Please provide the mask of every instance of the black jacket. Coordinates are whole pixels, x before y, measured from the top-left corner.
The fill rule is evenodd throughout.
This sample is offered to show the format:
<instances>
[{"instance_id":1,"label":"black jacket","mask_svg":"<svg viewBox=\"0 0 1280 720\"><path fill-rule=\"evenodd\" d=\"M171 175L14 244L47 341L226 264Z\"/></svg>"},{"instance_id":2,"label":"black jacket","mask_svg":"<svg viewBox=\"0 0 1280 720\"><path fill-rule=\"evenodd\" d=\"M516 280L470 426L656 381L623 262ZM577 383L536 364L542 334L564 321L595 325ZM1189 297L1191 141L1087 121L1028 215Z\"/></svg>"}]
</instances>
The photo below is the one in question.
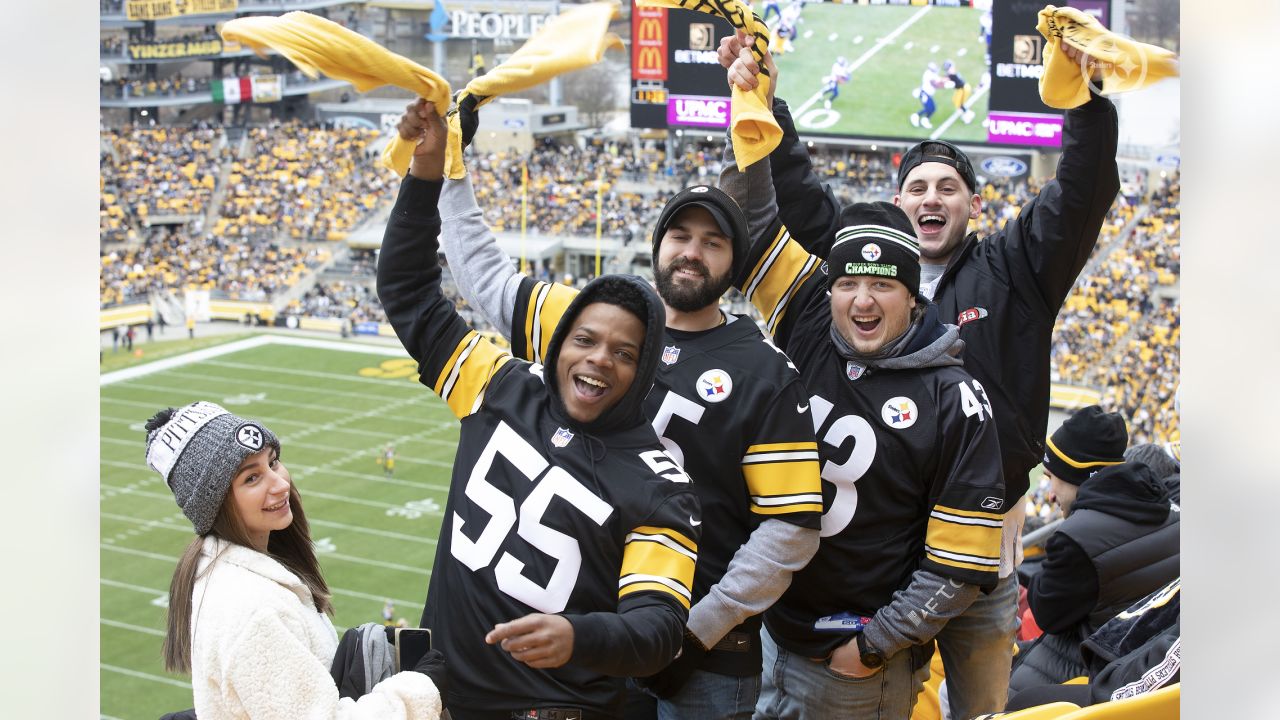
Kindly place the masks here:
<instances>
[{"instance_id":1,"label":"black jacket","mask_svg":"<svg viewBox=\"0 0 1280 720\"><path fill-rule=\"evenodd\" d=\"M1055 178L1021 209L1020 214L986 239L971 233L951 259L937 285L933 300L939 307L943 322L959 324L965 345L964 368L983 385L993 405L1002 455L1007 509L1029 489L1028 473L1042 459L1049 413L1051 337L1056 316L1095 245L1102 225L1120 186L1115 158L1119 125L1112 102L1097 95L1081 107L1066 112L1063 133L1063 150ZM781 218L795 239L814 255L826 257L839 222L840 205L829 188L823 189L783 101L775 100L774 113L784 131L782 143L769 157Z\"/></svg>"},{"instance_id":2,"label":"black jacket","mask_svg":"<svg viewBox=\"0 0 1280 720\"><path fill-rule=\"evenodd\" d=\"M1070 514L1047 543L1043 568L1027 586L1027 600L1039 626L1046 632L1040 643L1027 652L1012 676L1011 689L1021 690L1036 684L1063 682L1085 671L1079 644L1103 624L1150 593L1179 576L1179 512L1172 507L1167 488L1145 464L1128 462L1101 470L1081 485Z\"/></svg>"}]
</instances>

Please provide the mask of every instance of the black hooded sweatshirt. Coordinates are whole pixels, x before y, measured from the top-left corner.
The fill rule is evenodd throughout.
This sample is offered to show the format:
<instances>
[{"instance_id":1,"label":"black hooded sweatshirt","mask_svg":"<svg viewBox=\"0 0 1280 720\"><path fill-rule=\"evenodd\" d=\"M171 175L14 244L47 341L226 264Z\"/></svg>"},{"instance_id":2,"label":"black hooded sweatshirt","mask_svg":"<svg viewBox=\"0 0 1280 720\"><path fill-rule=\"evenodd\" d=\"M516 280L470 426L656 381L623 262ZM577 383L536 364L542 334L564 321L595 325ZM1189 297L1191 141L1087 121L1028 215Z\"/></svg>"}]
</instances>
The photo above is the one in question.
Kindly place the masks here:
<instances>
[{"instance_id":1,"label":"black hooded sweatshirt","mask_svg":"<svg viewBox=\"0 0 1280 720\"><path fill-rule=\"evenodd\" d=\"M1047 542L1042 569L1028 585L1028 602L1039 626L1047 633L1062 633L1082 625L1080 640L1110 617L1112 608L1121 610L1179 575L1178 512L1171 503L1168 489L1148 466L1135 462L1128 462L1099 471L1080 486L1069 516Z\"/></svg>"},{"instance_id":2,"label":"black hooded sweatshirt","mask_svg":"<svg viewBox=\"0 0 1280 720\"><path fill-rule=\"evenodd\" d=\"M665 452L640 408L655 373L664 321L663 305L646 283L634 277L604 276L586 287L555 329L548 367L517 360L467 327L441 291L437 251L440 222L436 204L442 184L409 177L403 182L385 234L378 267L378 293L398 337L419 364L419 380L439 395L463 425L421 625L433 629L433 645L444 653L449 675L450 711L456 719L503 718L535 708L581 708L587 718L614 714L621 696L623 676L652 674L668 663L679 649L688 609L700 528L700 507L687 476ZM592 423L578 423L567 415L555 379L555 363L571 323L585 306L618 289L637 297L645 309L646 332L634 381L616 405ZM532 669L482 638L496 625L533 613L562 614L574 627L574 647L568 664L552 670Z\"/></svg>"}]
</instances>

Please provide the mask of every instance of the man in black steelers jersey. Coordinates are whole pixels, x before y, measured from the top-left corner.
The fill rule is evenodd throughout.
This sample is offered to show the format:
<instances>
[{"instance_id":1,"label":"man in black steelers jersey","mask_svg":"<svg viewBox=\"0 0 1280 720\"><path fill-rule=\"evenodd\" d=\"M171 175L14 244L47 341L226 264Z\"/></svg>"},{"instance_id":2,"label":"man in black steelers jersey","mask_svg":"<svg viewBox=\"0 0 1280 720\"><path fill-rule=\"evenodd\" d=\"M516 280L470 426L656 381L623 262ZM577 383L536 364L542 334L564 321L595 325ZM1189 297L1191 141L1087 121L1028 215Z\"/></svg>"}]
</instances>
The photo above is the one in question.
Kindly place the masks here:
<instances>
[{"instance_id":1,"label":"man in black steelers jersey","mask_svg":"<svg viewBox=\"0 0 1280 720\"><path fill-rule=\"evenodd\" d=\"M924 680L935 634L998 580L1004 487L996 429L984 388L961 367L959 328L939 322L937 308L920 295L920 246L906 213L890 203L858 203L845 208L827 260L804 251L779 220L767 158L739 173L729 146L720 185L746 209L754 241L740 288L760 311L776 341L794 359L810 395L825 480L822 540L818 552L765 617L763 683L756 718L908 718Z\"/></svg>"},{"instance_id":2,"label":"man in black steelers jersey","mask_svg":"<svg viewBox=\"0 0 1280 720\"><path fill-rule=\"evenodd\" d=\"M419 364L420 381L436 392L463 423L422 622L433 631L433 643L448 659L449 711L458 720L503 720L544 717L594 719L615 717L620 709L624 676L654 674L678 652L691 598L702 514L688 477L661 444L640 409L662 352L663 308L654 291L640 278L607 275L588 285L567 308L549 338L544 366L517 360L467 327L442 292L436 240L446 132L442 118L431 118L390 216L378 264L378 293L399 339Z\"/></svg>"},{"instance_id":3,"label":"man in black steelers jersey","mask_svg":"<svg viewBox=\"0 0 1280 720\"><path fill-rule=\"evenodd\" d=\"M692 477L703 511L703 530L687 629L680 656L662 672L636 681L649 694L631 693L627 717L697 718L750 718L759 689L761 671L760 616L786 589L794 572L806 564L817 548L822 495L810 402L793 365L763 334L750 318L723 312L718 303L735 276L743 271L749 238L745 218L736 203L715 187L695 186L677 193L664 208L652 233L654 278L667 314L661 361L644 410L665 447ZM515 355L538 361L547 356L547 337L577 292L567 286L534 281L520 274L499 246L476 204L468 178L446 182L441 195L442 239L460 294L511 339ZM401 132L406 139L415 139L422 117L412 105L402 119Z\"/></svg>"}]
</instances>

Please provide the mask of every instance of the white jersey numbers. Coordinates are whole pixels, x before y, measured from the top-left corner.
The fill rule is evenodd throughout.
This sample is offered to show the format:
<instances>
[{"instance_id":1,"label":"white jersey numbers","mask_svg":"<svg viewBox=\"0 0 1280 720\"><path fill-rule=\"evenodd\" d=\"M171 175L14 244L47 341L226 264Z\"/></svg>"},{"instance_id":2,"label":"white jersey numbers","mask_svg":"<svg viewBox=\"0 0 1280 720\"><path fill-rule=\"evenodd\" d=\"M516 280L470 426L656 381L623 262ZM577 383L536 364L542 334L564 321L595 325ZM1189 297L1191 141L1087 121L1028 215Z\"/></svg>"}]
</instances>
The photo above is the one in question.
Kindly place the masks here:
<instances>
[{"instance_id":1,"label":"white jersey numbers","mask_svg":"<svg viewBox=\"0 0 1280 720\"><path fill-rule=\"evenodd\" d=\"M652 425L662 444L679 465L684 465L684 455L683 451L676 442L665 436L669 424L673 416L677 416L694 425L699 423L705 411L705 407L672 391L668 390L658 411L652 420ZM667 476L655 469L659 475ZM652 468L653 463L646 459Z\"/></svg>"},{"instance_id":2,"label":"white jersey numbers","mask_svg":"<svg viewBox=\"0 0 1280 720\"><path fill-rule=\"evenodd\" d=\"M840 465L828 460L822 464L821 478L835 486L836 492L830 505L823 514L821 522L821 537L827 537L838 534L846 528L852 520L856 511L858 496L856 483L869 469L874 459L877 445L874 430L866 420L856 415L846 415L837 419L821 437L821 441L839 449L848 439L853 439L854 445L848 459ZM815 431L819 431L834 406L828 401L816 395L811 397Z\"/></svg>"},{"instance_id":3,"label":"white jersey numbers","mask_svg":"<svg viewBox=\"0 0 1280 720\"><path fill-rule=\"evenodd\" d=\"M639 454L639 456L657 475L673 482L688 483L692 481L672 455L660 450L651 450Z\"/></svg>"},{"instance_id":4,"label":"white jersey numbers","mask_svg":"<svg viewBox=\"0 0 1280 720\"><path fill-rule=\"evenodd\" d=\"M972 417L976 415L979 421L983 421L992 416L991 406L983 387L975 378L971 380L957 383L961 398L961 407L966 417ZM969 387L971 382L973 389Z\"/></svg>"},{"instance_id":5,"label":"white jersey numbers","mask_svg":"<svg viewBox=\"0 0 1280 720\"><path fill-rule=\"evenodd\" d=\"M500 422L472 470L464 492L465 496L490 515L489 521L474 542L461 533L465 520L455 510L453 519L451 554L474 572L488 567L518 520L517 535L535 549L557 560L557 566L544 588L521 574L526 565L507 552L502 553L495 569L497 584L504 593L542 612L556 613L564 610L575 586L582 559L581 548L575 539L541 523L552 497L560 497L598 525L603 525L614 509L561 468L555 467L504 422ZM496 454L500 454L528 480L537 484L517 512L514 500L487 480Z\"/></svg>"}]
</instances>

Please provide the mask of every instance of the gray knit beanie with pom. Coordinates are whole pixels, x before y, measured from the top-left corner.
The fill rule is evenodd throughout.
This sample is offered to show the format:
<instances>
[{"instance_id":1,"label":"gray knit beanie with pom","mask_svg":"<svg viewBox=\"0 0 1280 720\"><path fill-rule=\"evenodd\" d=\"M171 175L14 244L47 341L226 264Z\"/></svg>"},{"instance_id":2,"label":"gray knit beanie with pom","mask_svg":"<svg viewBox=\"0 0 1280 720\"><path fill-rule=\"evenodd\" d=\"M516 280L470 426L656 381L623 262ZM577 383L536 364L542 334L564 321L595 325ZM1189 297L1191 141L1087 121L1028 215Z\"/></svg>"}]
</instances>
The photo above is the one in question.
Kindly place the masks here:
<instances>
[{"instance_id":1,"label":"gray knit beanie with pom","mask_svg":"<svg viewBox=\"0 0 1280 720\"><path fill-rule=\"evenodd\" d=\"M146 464L162 476L174 494L177 504L192 523L197 534L204 535L210 531L236 472L245 458L268 447L279 448L279 441L271 431L259 423L236 416L218 405L207 401L199 401L178 409L168 408L157 413L146 424Z\"/></svg>"}]
</instances>

